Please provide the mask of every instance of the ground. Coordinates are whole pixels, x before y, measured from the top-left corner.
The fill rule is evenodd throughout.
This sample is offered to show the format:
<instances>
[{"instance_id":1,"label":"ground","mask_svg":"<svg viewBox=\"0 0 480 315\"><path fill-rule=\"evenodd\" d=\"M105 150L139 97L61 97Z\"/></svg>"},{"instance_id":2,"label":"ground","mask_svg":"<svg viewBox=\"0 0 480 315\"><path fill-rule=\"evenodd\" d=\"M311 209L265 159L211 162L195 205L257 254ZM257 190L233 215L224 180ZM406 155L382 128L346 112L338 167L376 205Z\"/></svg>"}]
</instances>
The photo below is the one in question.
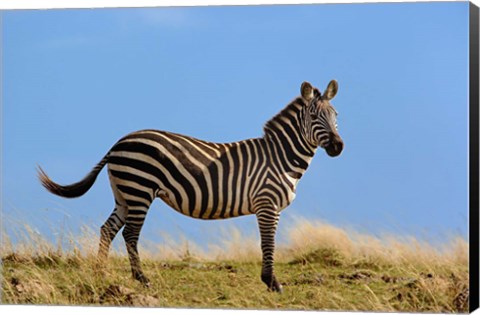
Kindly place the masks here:
<instances>
[{"instance_id":1,"label":"ground","mask_svg":"<svg viewBox=\"0 0 480 315\"><path fill-rule=\"evenodd\" d=\"M270 292L260 279L261 264L259 255L248 255L241 257L219 255L213 259L194 256L189 249L174 257L160 259L144 254L143 264L145 273L151 280L151 286L146 288L131 278L128 258L123 253L113 253L104 267L99 266L92 252L52 250L37 253L10 249L3 254L2 304L102 305L192 308L312 310L398 311L405 312L468 312L468 245L457 240L455 246L447 252L437 253L425 245L392 247L392 243L383 249L377 244L374 250L367 251L365 245L353 242L347 245L336 235L336 241L317 246L303 242L291 243L289 247L280 248L275 267L276 274L285 289L282 294Z\"/></svg>"}]
</instances>

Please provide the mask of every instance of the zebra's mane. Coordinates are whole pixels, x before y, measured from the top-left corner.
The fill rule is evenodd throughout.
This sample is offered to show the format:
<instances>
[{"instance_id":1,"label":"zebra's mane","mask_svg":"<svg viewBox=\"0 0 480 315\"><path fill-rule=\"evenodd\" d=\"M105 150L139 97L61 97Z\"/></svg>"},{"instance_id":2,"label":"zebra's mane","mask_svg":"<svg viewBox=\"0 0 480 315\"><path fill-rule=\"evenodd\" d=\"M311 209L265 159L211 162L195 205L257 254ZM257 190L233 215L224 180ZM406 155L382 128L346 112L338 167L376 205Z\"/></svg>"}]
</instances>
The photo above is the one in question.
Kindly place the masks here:
<instances>
[{"instance_id":1,"label":"zebra's mane","mask_svg":"<svg viewBox=\"0 0 480 315\"><path fill-rule=\"evenodd\" d=\"M277 123L281 123L283 117L292 117L292 112L296 113L297 115L300 111L300 107L301 108L306 105L304 101L301 97L298 97L290 103L283 109L273 117L265 123L264 128L263 126L264 135L268 135L271 131L272 132L279 129Z\"/></svg>"}]
</instances>

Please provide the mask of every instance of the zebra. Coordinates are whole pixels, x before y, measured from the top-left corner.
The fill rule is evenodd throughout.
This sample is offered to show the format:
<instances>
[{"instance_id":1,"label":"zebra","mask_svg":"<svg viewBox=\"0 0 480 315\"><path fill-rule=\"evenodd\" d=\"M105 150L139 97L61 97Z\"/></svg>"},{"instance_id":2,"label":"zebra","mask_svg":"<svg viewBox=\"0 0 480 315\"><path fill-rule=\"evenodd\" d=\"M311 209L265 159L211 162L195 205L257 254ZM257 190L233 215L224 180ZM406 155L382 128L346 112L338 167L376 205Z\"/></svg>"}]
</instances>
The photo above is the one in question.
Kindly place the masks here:
<instances>
[{"instance_id":1,"label":"zebra","mask_svg":"<svg viewBox=\"0 0 480 315\"><path fill-rule=\"evenodd\" d=\"M82 196L90 189L103 167L107 165L109 178L115 201L114 210L100 229L100 239L97 257L100 265L104 265L113 239L122 227L133 278L148 287L151 283L142 270L137 245L141 229L150 205L157 196L173 209L189 217L208 220L223 219L255 214L258 222L262 255L261 279L271 291L282 292L282 286L274 274L274 240L280 212L294 200L297 184L307 169L318 147L323 148L330 157L341 155L344 144L337 130L337 112L330 103L337 93L338 81L331 80L323 94L308 82L303 82L300 88L301 95L297 97L264 125L262 137L229 143L214 143L171 132L155 130L142 130L131 133L120 139L86 177L72 185L60 185L51 180L41 167L37 169L40 182L50 192L61 197L72 198Z\"/></svg>"}]
</instances>

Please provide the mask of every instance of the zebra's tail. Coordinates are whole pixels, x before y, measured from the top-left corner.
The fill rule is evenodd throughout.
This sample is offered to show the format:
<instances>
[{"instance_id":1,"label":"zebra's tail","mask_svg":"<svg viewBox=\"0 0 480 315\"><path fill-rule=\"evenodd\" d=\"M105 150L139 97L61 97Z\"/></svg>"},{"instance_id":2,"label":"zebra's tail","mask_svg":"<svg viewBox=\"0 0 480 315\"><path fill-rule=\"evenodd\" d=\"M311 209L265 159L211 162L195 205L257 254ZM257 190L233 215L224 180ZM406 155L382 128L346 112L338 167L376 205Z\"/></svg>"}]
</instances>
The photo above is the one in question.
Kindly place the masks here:
<instances>
[{"instance_id":1,"label":"zebra's tail","mask_svg":"<svg viewBox=\"0 0 480 315\"><path fill-rule=\"evenodd\" d=\"M108 161L108 153L92 170L92 171L80 181L76 183L69 185L60 185L51 180L44 170L39 166L37 170L39 179L42 185L50 192L56 195L67 198L72 198L79 197L86 193L90 189L94 183L98 175L102 169Z\"/></svg>"}]
</instances>

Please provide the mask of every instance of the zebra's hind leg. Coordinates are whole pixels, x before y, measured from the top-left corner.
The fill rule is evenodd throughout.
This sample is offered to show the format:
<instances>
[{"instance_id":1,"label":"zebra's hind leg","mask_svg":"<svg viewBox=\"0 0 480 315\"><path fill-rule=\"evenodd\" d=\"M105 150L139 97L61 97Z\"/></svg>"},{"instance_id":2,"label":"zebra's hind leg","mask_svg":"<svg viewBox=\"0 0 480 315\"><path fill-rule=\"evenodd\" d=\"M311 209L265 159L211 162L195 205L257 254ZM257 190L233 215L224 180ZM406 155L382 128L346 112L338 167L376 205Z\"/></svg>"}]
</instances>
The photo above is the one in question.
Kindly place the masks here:
<instances>
[{"instance_id":1,"label":"zebra's hind leg","mask_svg":"<svg viewBox=\"0 0 480 315\"><path fill-rule=\"evenodd\" d=\"M135 209L129 208L125 226L122 232L125 241L128 254L131 266L132 274L133 278L141 282L144 286L148 287L150 282L148 278L144 274L142 270L137 246L140 233L142 227L148 210L149 209L144 207L140 209L137 207L133 208Z\"/></svg>"},{"instance_id":2,"label":"zebra's hind leg","mask_svg":"<svg viewBox=\"0 0 480 315\"><path fill-rule=\"evenodd\" d=\"M126 206L122 206L117 202L114 210L112 213L102 226L100 230L100 240L97 259L100 264L104 265L107 258L111 243L120 229L124 226L126 218L127 210Z\"/></svg>"},{"instance_id":3,"label":"zebra's hind leg","mask_svg":"<svg viewBox=\"0 0 480 315\"><path fill-rule=\"evenodd\" d=\"M269 290L281 293L283 288L276 278L273 270L274 258L275 236L276 229L279 218L279 213L274 209L269 207L260 209L256 213L257 219L259 227L261 240L262 258L262 263L261 280L267 285Z\"/></svg>"}]
</instances>

